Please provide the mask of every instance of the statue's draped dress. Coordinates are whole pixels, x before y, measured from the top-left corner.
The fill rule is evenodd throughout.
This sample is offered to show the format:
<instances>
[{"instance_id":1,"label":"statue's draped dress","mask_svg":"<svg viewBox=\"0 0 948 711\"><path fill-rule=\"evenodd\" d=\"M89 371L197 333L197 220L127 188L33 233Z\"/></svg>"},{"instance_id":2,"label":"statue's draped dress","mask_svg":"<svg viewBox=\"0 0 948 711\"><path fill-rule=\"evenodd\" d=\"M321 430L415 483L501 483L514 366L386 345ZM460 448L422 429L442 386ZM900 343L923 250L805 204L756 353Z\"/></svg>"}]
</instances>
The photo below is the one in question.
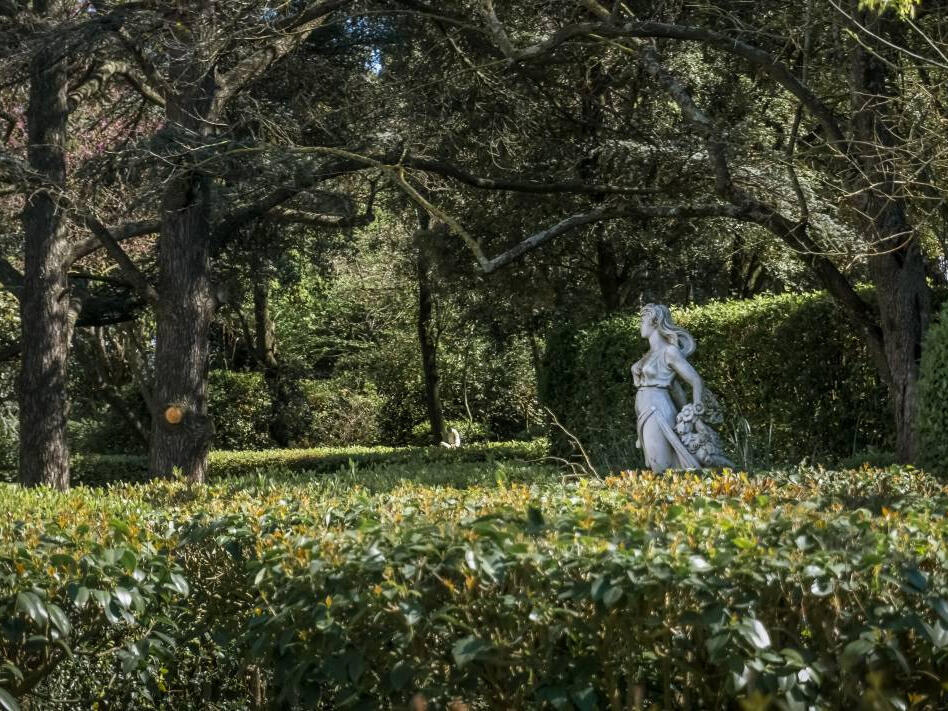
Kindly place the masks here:
<instances>
[{"instance_id":1,"label":"statue's draped dress","mask_svg":"<svg viewBox=\"0 0 948 711\"><path fill-rule=\"evenodd\" d=\"M641 365L641 370L632 369L634 383L637 388L636 399L637 431L639 441L643 449L647 466L654 471L663 471L667 469L695 469L701 466L681 441L675 430L677 410L671 396L670 390L676 374L667 363L666 349L655 352L650 351L636 365Z\"/></svg>"}]
</instances>

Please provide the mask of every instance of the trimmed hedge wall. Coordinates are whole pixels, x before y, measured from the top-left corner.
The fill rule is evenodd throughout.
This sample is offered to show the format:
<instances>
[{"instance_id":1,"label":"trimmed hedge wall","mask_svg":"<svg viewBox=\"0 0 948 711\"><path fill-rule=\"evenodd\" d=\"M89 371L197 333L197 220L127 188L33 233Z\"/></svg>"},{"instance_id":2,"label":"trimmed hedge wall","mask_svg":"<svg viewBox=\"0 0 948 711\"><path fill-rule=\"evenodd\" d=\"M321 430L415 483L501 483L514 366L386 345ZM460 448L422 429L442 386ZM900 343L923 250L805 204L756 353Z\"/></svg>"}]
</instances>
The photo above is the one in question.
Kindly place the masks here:
<instances>
[{"instance_id":1,"label":"trimmed hedge wall","mask_svg":"<svg viewBox=\"0 0 948 711\"><path fill-rule=\"evenodd\" d=\"M948 304L942 311L939 319L930 326L925 338L920 366L918 427L919 439L919 460L922 465L934 472L948 477Z\"/></svg>"},{"instance_id":2,"label":"trimmed hedge wall","mask_svg":"<svg viewBox=\"0 0 948 711\"><path fill-rule=\"evenodd\" d=\"M837 471L805 468L750 477L732 472L709 477L641 473L597 482L562 480L550 467L440 466L383 468L311 478L272 473L196 486L165 480L104 490L0 487L0 709L68 709L634 709L948 709L948 488L916 469Z\"/></svg>"},{"instance_id":3,"label":"trimmed hedge wall","mask_svg":"<svg viewBox=\"0 0 948 711\"><path fill-rule=\"evenodd\" d=\"M383 465L416 465L420 467L435 463L453 463L504 460L535 461L545 457L548 446L547 440L541 438L530 441L493 442L473 444L456 449L437 447L406 447L364 446L248 451L210 451L208 458L208 479L252 475L261 471L292 471L324 474L351 467L371 467ZM102 454L104 455L76 455L71 462L72 485L99 486L122 482L135 483L149 480L147 456ZM15 470L2 470L0 474L0 482L15 482L17 474Z\"/></svg>"},{"instance_id":4,"label":"trimmed hedge wall","mask_svg":"<svg viewBox=\"0 0 948 711\"><path fill-rule=\"evenodd\" d=\"M805 457L845 457L866 449L891 446L890 418L884 386L878 381L864 345L839 308L823 293L758 297L752 300L720 302L673 312L677 322L692 332L699 346L691 360L708 385L719 397L727 417L720 434L730 445L732 457L740 466L758 466L778 461L798 461ZM576 436L597 463L615 466L641 465L641 455L635 448L634 390L629 368L648 348L639 335L639 312L629 312L583 328L565 327L548 340L540 386L541 401L555 413L563 426ZM554 448L561 453L569 448L564 435L553 432Z\"/></svg>"}]
</instances>

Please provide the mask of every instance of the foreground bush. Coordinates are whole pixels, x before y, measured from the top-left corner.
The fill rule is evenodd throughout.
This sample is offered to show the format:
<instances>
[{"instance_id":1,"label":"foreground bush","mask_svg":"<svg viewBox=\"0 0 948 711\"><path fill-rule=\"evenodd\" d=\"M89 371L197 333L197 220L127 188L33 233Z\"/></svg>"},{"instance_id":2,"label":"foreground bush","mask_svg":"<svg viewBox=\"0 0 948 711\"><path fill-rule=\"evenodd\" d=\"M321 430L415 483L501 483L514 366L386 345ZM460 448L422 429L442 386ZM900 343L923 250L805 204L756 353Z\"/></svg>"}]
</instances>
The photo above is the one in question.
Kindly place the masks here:
<instances>
[{"instance_id":1,"label":"foreground bush","mask_svg":"<svg viewBox=\"0 0 948 711\"><path fill-rule=\"evenodd\" d=\"M434 464L426 468L396 466L314 479L288 473L218 481L203 488L167 481L97 492L81 489L65 494L8 487L0 498L0 619L3 623L0 707L30 693L32 708L87 708L103 698L113 707L197 707L404 708L417 692L439 709L455 698L479 708L729 707L739 700L753 708L843 708L943 708L948 701L948 490L916 470L796 471L753 478L729 473L715 477L634 475L605 481L562 483L552 471L509 464Z\"/></svg>"},{"instance_id":2,"label":"foreground bush","mask_svg":"<svg viewBox=\"0 0 948 711\"><path fill-rule=\"evenodd\" d=\"M715 303L674 313L676 320L694 334L699 347L691 360L710 388L718 394L728 419L720 434L731 443L731 457L744 467L765 465L773 461L799 462L803 457L846 457L870 447L885 447L891 445L891 427L884 386L879 384L863 342L829 298L822 294L784 295ZM548 344L540 387L541 398L598 462L625 467L641 461L635 448L634 390L629 369L648 347L639 334L639 313L625 313L584 329L567 328L554 335ZM557 438L560 450L565 450L562 437Z\"/></svg>"}]
</instances>

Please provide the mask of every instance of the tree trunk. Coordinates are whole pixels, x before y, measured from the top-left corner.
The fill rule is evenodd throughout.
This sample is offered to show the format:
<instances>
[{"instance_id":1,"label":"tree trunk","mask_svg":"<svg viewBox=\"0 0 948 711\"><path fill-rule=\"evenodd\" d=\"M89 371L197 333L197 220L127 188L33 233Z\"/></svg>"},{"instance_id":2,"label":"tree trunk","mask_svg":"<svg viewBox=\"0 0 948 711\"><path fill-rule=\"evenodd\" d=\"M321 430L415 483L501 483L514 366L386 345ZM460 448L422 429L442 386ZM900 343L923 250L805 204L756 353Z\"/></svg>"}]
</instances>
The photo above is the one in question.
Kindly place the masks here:
<instances>
[{"instance_id":1,"label":"tree trunk","mask_svg":"<svg viewBox=\"0 0 948 711\"><path fill-rule=\"evenodd\" d=\"M276 369L278 365L274 325L270 316L269 303L269 280L259 264L253 277L253 287L255 330L255 346L259 362L268 370Z\"/></svg>"},{"instance_id":2,"label":"tree trunk","mask_svg":"<svg viewBox=\"0 0 948 711\"><path fill-rule=\"evenodd\" d=\"M867 184L862 186L857 207L873 247L873 253L869 258L869 268L876 295L884 344L884 366L879 369L888 388L896 429L896 447L899 460L912 462L916 455L915 417L917 404L917 379L922 340L930 314L930 291L925 278L925 267L917 235L908 217L904 199L900 194L893 151L897 149L899 140L887 123L886 117L893 109L894 92L888 66L883 58L887 50L880 42L874 49L857 42L853 50L853 134L859 147L858 160ZM887 21L872 13L863 13L861 20L881 37L885 34Z\"/></svg>"},{"instance_id":3,"label":"tree trunk","mask_svg":"<svg viewBox=\"0 0 948 711\"><path fill-rule=\"evenodd\" d=\"M213 436L213 424L207 413L207 376L208 336L215 309L210 280L209 249L209 185L205 176L185 175L174 179L164 195L162 228L158 241L159 287L159 304L156 310L155 401L158 411L153 419L151 471L158 476L170 476L175 469L193 482L203 482L205 473L206 458Z\"/></svg>"},{"instance_id":4,"label":"tree trunk","mask_svg":"<svg viewBox=\"0 0 948 711\"><path fill-rule=\"evenodd\" d=\"M417 252L418 305L417 324L426 394L426 400L431 431L432 443L437 444L446 440L446 431L440 394L440 375L437 360L437 341L435 337L435 325L433 321L433 300L431 278L431 266L420 238L416 246ZM427 214L419 212L420 236L428 230L430 220Z\"/></svg>"},{"instance_id":5,"label":"tree trunk","mask_svg":"<svg viewBox=\"0 0 948 711\"><path fill-rule=\"evenodd\" d=\"M210 276L210 226L211 186L209 177L193 170L187 163L179 163L175 176L169 181L162 200L162 223L157 245L159 267L154 400L157 411L153 417L150 463L152 474L168 477L177 472L198 484L205 479L206 459L213 437L213 423L207 412L207 360L209 349L209 334L216 307ZM215 89L213 75L199 73L200 67L187 63L194 58L184 57L185 65L178 77L188 93L167 98L167 115L169 122L186 135L204 136L210 133L212 123L207 119Z\"/></svg>"},{"instance_id":6,"label":"tree trunk","mask_svg":"<svg viewBox=\"0 0 948 711\"><path fill-rule=\"evenodd\" d=\"M597 258L597 279L600 289L601 296L607 315L619 310L623 304L620 292L620 278L615 245L612 239L605 236L605 224L600 224L595 227Z\"/></svg>"},{"instance_id":7,"label":"tree trunk","mask_svg":"<svg viewBox=\"0 0 948 711\"><path fill-rule=\"evenodd\" d=\"M280 447L289 447L293 438L290 433L295 429L292 422L293 414L290 404L301 399L300 387L281 370L277 352L274 324L270 315L269 302L270 291L269 278L262 262L259 258L254 264L253 283L254 315L254 341L251 345L257 361L262 369L271 400L271 415L268 429L271 437Z\"/></svg>"},{"instance_id":8,"label":"tree trunk","mask_svg":"<svg viewBox=\"0 0 948 711\"><path fill-rule=\"evenodd\" d=\"M66 177L65 144L67 119L67 69L62 47L49 44L38 51L31 64L31 81L27 120L29 146L28 157L31 168L45 178L48 188L37 190L30 195L22 214L25 242L24 282L20 300L22 358L19 401L20 431L20 482L26 486L45 485L65 490L69 485L68 447L66 438L67 400L67 366L75 313L70 308L69 288L65 266L69 246L63 223L63 215L57 192L65 188ZM33 7L38 14L46 12L46 3L38 0Z\"/></svg>"},{"instance_id":9,"label":"tree trunk","mask_svg":"<svg viewBox=\"0 0 948 711\"><path fill-rule=\"evenodd\" d=\"M885 342L885 353L888 366L887 386L896 424L896 452L901 461L910 462L915 460L917 453L915 422L917 407L917 384L923 336L930 316L930 292L925 280L923 259L916 239L906 249L892 253L873 256L870 261L870 269L878 303Z\"/></svg>"}]
</instances>

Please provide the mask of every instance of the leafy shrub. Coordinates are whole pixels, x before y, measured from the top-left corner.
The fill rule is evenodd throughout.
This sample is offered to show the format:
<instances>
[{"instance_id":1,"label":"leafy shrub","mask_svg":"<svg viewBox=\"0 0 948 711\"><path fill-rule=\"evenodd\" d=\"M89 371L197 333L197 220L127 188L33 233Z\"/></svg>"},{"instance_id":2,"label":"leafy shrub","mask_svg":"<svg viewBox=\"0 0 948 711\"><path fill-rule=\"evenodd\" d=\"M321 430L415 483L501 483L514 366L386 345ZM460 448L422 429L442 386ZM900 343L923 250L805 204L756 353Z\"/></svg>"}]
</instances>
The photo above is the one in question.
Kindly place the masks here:
<instances>
[{"instance_id":1,"label":"leafy shrub","mask_svg":"<svg viewBox=\"0 0 948 711\"><path fill-rule=\"evenodd\" d=\"M834 303L824 294L786 295L722 302L675 312L675 319L694 334L699 348L691 359L708 386L719 396L727 417L722 436L748 453L737 462L741 466L760 466L769 460L797 461L805 457L845 457L864 449L891 445L891 428L884 387L879 383L864 345ZM625 467L642 461L633 446L635 438L634 389L628 369L648 348L639 335L639 313L626 313L582 329L568 327L553 335L548 342L541 381L541 399L599 462ZM560 452L565 449L563 436L553 432Z\"/></svg>"},{"instance_id":2,"label":"leafy shrub","mask_svg":"<svg viewBox=\"0 0 948 711\"><path fill-rule=\"evenodd\" d=\"M0 498L0 639L0 705L14 703L11 691L40 709L45 698L69 698L77 709L107 700L109 707L405 707L416 692L440 708L456 698L476 708L604 708L613 700L668 707L943 708L948 699L948 489L920 471L908 469L833 471L801 469L750 478L735 473L700 479L691 474L616 476L596 486L584 481L563 484L551 469L482 465L397 466L318 479L273 473L197 487L173 480L63 493L8 487Z\"/></svg>"},{"instance_id":3,"label":"leafy shrub","mask_svg":"<svg viewBox=\"0 0 948 711\"><path fill-rule=\"evenodd\" d=\"M930 326L925 338L920 366L918 425L920 462L932 471L948 477L948 304L943 309L939 319Z\"/></svg>"},{"instance_id":4,"label":"leafy shrub","mask_svg":"<svg viewBox=\"0 0 948 711\"><path fill-rule=\"evenodd\" d=\"M372 445L380 440L378 419L382 404L381 399L372 384L356 387L341 378L326 380L305 380L300 382L306 407L307 425L296 444L303 446L323 446Z\"/></svg>"},{"instance_id":5,"label":"leafy shrub","mask_svg":"<svg viewBox=\"0 0 948 711\"><path fill-rule=\"evenodd\" d=\"M210 415L214 418L215 433L214 446L219 449L251 449L272 446L269 433L269 425L271 414L271 399L262 374L255 372L242 372L222 370L214 370L209 372L208 395L208 407Z\"/></svg>"},{"instance_id":6,"label":"leafy shrub","mask_svg":"<svg viewBox=\"0 0 948 711\"><path fill-rule=\"evenodd\" d=\"M142 454L147 452L147 444L134 429L131 424L110 406L102 408L96 417L67 421L67 430L71 451L92 453L127 454ZM147 427L150 422L150 416L143 400L136 394L128 398L128 403L133 403L139 410L140 421Z\"/></svg>"},{"instance_id":7,"label":"leafy shrub","mask_svg":"<svg viewBox=\"0 0 948 711\"><path fill-rule=\"evenodd\" d=\"M341 467L410 464L421 467L438 462L465 462L512 459L523 460L539 460L546 454L547 442L543 438L529 441L477 443L457 449L449 449L438 447L410 447L360 446L278 450L238 451L217 450L210 452L208 459L208 477L243 476L267 469L316 473L334 472ZM99 486L120 482L139 482L148 480L148 458L144 456L110 455L79 455L72 458L72 480L74 485ZM14 482L16 473L9 470L5 480Z\"/></svg>"}]
</instances>

